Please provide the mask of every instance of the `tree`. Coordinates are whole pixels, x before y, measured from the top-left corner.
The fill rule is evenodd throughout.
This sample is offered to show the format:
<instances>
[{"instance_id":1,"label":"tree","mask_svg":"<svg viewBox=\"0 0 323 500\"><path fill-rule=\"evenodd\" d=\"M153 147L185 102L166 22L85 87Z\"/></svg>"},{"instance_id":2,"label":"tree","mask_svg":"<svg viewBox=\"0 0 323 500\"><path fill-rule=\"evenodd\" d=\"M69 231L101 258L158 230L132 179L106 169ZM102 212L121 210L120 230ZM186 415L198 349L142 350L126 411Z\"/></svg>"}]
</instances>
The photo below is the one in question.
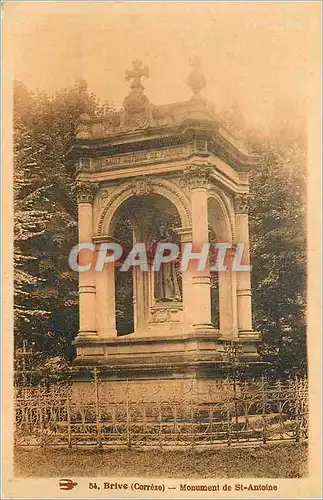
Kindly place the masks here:
<instances>
[{"instance_id":1,"label":"tree","mask_svg":"<svg viewBox=\"0 0 323 500\"><path fill-rule=\"evenodd\" d=\"M14 234L15 238L14 247L15 270L14 275L14 297L15 309L14 313L16 340L19 345L28 332L32 332L39 319L43 320L49 316L49 311L37 303L37 289L43 280L35 270L37 263L36 257L29 248L29 242L32 240L36 241L44 234L46 225L50 218L49 214L46 209L37 207L37 199L41 194L41 187L38 179L43 179L41 164L38 160L41 153L41 146L34 143L32 129L37 123L37 117L39 113L35 100L23 84L17 83L15 88L14 103L14 207L15 215Z\"/></svg>"},{"instance_id":2,"label":"tree","mask_svg":"<svg viewBox=\"0 0 323 500\"><path fill-rule=\"evenodd\" d=\"M301 114L296 114L296 109L286 104L274 110L273 118L269 126L269 133L254 129L246 129L236 102L232 109L225 109L221 115L221 120L232 134L245 137L245 143L250 152L259 157L259 163L250 171L250 183L251 201L249 221L252 268L252 287L254 328L262 334L263 341L260 348L264 360L272 362L277 374L282 376L306 372L306 140L304 120ZM294 120L288 121L290 115Z\"/></svg>"},{"instance_id":3,"label":"tree","mask_svg":"<svg viewBox=\"0 0 323 500\"><path fill-rule=\"evenodd\" d=\"M14 255L15 263L15 334L16 344L20 345L23 338L35 344L37 348L51 356L71 353L71 342L77 331L77 275L68 268L68 256L70 249L77 243L77 209L73 173L66 168L66 154L74 135L77 120L82 113L94 115L103 111L95 96L88 94L85 82L81 81L72 87L59 91L52 98L41 92L32 93L20 82L16 82L14 93L14 127L15 235Z\"/></svg>"},{"instance_id":4,"label":"tree","mask_svg":"<svg viewBox=\"0 0 323 500\"><path fill-rule=\"evenodd\" d=\"M263 349L264 359L277 362L280 374L303 373L306 369L305 319L306 297L306 215L305 192L305 154L295 143L282 152L276 144L269 143L255 147L255 152L260 154L260 163L251 174L251 186L252 198L250 215L251 252L253 270L252 274L255 326L263 335Z\"/></svg>"}]
</instances>

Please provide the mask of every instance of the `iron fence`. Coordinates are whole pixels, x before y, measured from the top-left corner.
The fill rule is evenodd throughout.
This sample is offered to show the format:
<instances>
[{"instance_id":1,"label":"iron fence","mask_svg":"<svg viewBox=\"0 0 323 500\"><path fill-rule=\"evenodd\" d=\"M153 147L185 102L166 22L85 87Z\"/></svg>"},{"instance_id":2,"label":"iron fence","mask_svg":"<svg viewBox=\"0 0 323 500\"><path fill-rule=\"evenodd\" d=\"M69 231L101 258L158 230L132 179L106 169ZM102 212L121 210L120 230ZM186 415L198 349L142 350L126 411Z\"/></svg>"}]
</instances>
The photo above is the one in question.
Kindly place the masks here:
<instances>
[{"instance_id":1,"label":"iron fence","mask_svg":"<svg viewBox=\"0 0 323 500\"><path fill-rule=\"evenodd\" d=\"M142 393L134 392L131 384L126 384L121 396L116 397L104 387L95 369L91 389L85 393L79 392L75 395L75 387L66 383L32 387L20 387L15 389L15 410L16 418L15 441L17 446L65 446L70 448L80 446L113 447L138 447L154 446L160 448L174 446L198 447L216 445L228 445L252 443L266 443L281 440L292 440L299 441L307 438L307 419L308 415L306 378L290 380L285 383L267 381L263 379L256 382L239 382L228 379L220 381L203 392L199 392L192 386L178 394L163 398L158 387L151 393L143 388Z\"/></svg>"}]
</instances>

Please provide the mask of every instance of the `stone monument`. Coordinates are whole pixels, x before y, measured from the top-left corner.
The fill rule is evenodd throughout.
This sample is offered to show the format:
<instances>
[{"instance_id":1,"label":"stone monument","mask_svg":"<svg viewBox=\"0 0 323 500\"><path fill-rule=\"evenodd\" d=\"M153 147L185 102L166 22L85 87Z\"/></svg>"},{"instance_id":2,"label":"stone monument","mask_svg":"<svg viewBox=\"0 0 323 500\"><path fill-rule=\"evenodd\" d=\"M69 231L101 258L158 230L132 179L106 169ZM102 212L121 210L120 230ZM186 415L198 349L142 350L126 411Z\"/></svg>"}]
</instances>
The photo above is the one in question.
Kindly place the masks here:
<instances>
[{"instance_id":1,"label":"stone monument","mask_svg":"<svg viewBox=\"0 0 323 500\"><path fill-rule=\"evenodd\" d=\"M78 189L79 242L90 241L96 244L116 241L116 227L121 215L126 214L131 224L134 242L143 242L152 248L157 241L171 241L175 237L182 245L190 241L196 249L209 240L210 229L218 242L245 243L245 259L249 261L248 206L249 190L248 171L256 166L257 159L248 154L242 143L221 127L212 105L202 95L206 82L201 72L199 61L195 60L187 82L193 94L189 101L157 106L149 103L141 79L149 77L149 70L139 61L134 61L132 70L126 72L126 79L130 81L130 90L120 111L112 112L103 118L80 117L76 138L69 154L75 164ZM261 362L256 348L260 338L252 326L250 272L218 271L218 296L219 326L212 324L211 313L210 270L198 271L192 266L180 275L172 262L163 266L158 273L133 267L133 302L134 332L126 335L116 331L115 264L107 263L101 273L93 269L79 274L79 332L74 342L77 353L76 363L82 365L100 365L104 370L106 380L114 383L153 384L158 381L172 388L193 379L200 383L220 377L230 360L232 346L239 345L238 362L255 366ZM89 259L84 251L81 259Z\"/></svg>"}]
</instances>

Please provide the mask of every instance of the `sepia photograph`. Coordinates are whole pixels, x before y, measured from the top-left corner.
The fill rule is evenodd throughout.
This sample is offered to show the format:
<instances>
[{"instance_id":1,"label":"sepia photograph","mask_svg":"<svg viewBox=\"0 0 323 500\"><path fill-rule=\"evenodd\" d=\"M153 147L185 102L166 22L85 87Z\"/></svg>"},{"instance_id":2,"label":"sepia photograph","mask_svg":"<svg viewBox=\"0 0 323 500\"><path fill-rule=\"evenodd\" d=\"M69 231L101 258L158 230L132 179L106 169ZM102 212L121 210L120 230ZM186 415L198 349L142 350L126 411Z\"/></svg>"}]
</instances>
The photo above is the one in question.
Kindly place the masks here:
<instances>
[{"instance_id":1,"label":"sepia photograph","mask_svg":"<svg viewBox=\"0 0 323 500\"><path fill-rule=\"evenodd\" d=\"M15 2L3 1L2 5L3 43L2 77L3 317L2 343L3 387L2 419L4 482L2 498L225 498L319 498L321 494L321 155L321 2Z\"/></svg>"}]
</instances>

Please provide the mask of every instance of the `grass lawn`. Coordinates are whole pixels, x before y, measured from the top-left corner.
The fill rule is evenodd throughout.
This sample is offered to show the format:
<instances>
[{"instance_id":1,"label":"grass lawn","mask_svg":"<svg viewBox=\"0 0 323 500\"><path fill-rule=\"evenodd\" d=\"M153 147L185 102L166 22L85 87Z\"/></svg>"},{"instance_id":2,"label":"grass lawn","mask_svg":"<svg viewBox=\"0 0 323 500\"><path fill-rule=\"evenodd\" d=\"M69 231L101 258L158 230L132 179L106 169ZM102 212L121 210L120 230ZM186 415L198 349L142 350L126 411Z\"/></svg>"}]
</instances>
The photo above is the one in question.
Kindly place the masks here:
<instances>
[{"instance_id":1,"label":"grass lawn","mask_svg":"<svg viewBox=\"0 0 323 500\"><path fill-rule=\"evenodd\" d=\"M138 476L142 477L228 478L256 477L269 478L296 478L306 475L307 469L307 443L300 443L291 442L287 443L263 445L251 448L220 448L212 450L200 451L136 450L90 450L76 449L72 450L58 449L20 449L15 451L15 475L27 477L62 477L79 476L90 477L103 476L107 477L116 476L131 477Z\"/></svg>"}]
</instances>

